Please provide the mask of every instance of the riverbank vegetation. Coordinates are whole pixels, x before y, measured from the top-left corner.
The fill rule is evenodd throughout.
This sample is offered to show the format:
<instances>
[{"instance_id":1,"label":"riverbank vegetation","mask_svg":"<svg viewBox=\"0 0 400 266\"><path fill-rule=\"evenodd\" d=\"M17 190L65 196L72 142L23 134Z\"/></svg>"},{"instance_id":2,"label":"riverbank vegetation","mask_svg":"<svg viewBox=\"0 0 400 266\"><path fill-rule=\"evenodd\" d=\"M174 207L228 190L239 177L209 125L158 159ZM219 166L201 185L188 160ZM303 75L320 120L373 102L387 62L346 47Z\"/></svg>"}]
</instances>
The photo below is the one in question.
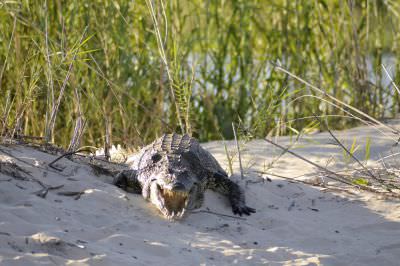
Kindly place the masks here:
<instances>
[{"instance_id":1,"label":"riverbank vegetation","mask_svg":"<svg viewBox=\"0 0 400 266\"><path fill-rule=\"evenodd\" d=\"M187 1L127 1L11 1L1 0L0 5L0 127L2 136L35 136L64 146L101 145L105 142L136 146L150 141L164 132L187 132L203 141L233 138L232 122L237 123L240 134L253 137L263 137L269 134L289 134L308 127L319 127L314 116L326 116L331 128L342 129L359 122L353 116L368 120L339 102L345 103L377 119L394 116L399 112L400 104L394 81L399 77L400 5L395 1L370 0L298 1L277 0ZM311 85L321 89L323 93L313 90ZM301 83L294 75L305 81Z\"/></svg>"}]
</instances>

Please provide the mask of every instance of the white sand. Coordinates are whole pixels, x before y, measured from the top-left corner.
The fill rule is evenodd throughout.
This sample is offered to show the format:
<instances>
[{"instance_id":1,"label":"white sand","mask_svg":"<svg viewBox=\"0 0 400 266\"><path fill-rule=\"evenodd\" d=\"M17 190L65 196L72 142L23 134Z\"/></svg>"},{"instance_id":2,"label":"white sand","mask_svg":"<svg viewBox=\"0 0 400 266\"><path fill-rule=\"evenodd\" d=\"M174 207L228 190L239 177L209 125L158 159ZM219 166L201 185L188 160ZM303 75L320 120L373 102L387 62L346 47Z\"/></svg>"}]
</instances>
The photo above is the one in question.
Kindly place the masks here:
<instances>
[{"instance_id":1,"label":"white sand","mask_svg":"<svg viewBox=\"0 0 400 266\"><path fill-rule=\"evenodd\" d=\"M400 205L398 201L381 199L369 193L359 192L352 194L343 192L323 191L319 188L271 177L272 182L248 184L246 191L248 205L257 209L257 213L242 220L202 212L189 214L183 221L171 222L160 217L155 209L140 196L126 193L95 176L90 167L63 159L58 162L58 166L66 166L61 174L45 165L56 157L27 147L0 146L4 150L23 161L17 161L0 152L1 161L12 160L42 182L52 186L65 185L61 189L49 191L46 198L40 198L33 193L41 189L37 183L13 178L0 173L0 265L228 265L232 264L243 265L265 264L270 265L400 265ZM324 166L331 156L336 155L330 169L341 169L346 166L342 150L332 145L327 133L306 136L293 150ZM357 136L361 145L365 143L364 137L372 136L371 165L380 157L398 150L391 139L369 128L364 127L338 133L341 140L347 138L347 144L351 144L353 136ZM261 170L281 152L263 141L248 142L243 153L245 168ZM269 171L285 176L292 177L315 172L314 168L286 153ZM227 200L212 192L207 192L203 209L232 216ZM226 168L227 162L223 146L219 141L204 144ZM87 192L78 199L56 194L61 191L83 191ZM290 145L290 137L279 138L279 144ZM249 174L247 180L261 180L254 174ZM359 149L359 158L363 159L362 148Z\"/></svg>"}]
</instances>

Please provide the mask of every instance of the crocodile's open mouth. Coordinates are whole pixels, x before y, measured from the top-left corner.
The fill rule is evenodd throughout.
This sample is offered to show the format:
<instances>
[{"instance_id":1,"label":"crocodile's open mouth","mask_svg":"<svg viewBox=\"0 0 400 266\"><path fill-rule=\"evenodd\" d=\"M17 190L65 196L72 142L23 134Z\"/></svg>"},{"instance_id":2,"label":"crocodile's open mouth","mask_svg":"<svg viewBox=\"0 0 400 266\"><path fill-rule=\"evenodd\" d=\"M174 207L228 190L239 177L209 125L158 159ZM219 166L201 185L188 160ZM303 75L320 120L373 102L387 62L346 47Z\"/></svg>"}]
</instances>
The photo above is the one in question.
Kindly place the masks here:
<instances>
[{"instance_id":1,"label":"crocodile's open mouth","mask_svg":"<svg viewBox=\"0 0 400 266\"><path fill-rule=\"evenodd\" d=\"M159 206L161 212L169 219L178 219L182 218L186 210L187 204L188 206L189 193L185 191L173 191L168 189L164 189L158 186L158 192L160 201L161 199L161 203Z\"/></svg>"}]
</instances>

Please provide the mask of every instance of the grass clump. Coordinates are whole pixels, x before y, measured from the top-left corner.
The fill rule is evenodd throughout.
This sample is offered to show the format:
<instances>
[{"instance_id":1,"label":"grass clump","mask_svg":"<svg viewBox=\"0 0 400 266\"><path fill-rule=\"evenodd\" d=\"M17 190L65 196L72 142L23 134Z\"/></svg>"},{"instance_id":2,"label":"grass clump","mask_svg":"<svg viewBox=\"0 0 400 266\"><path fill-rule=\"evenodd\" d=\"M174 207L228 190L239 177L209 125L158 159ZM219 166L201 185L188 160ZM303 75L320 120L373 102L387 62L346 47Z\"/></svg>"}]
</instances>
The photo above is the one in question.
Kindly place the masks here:
<instances>
[{"instance_id":1,"label":"grass clump","mask_svg":"<svg viewBox=\"0 0 400 266\"><path fill-rule=\"evenodd\" d=\"M399 7L394 1L287 1L279 0L267 1L156 1L57 1L0 1L0 134L11 136L18 135L41 136L44 140L75 148L81 145L99 145L105 142L132 145L146 143L166 131L186 132L203 140L233 137L231 126L233 121L241 126L237 132L261 138L273 130L274 134L287 134L307 125L315 114L327 116L335 129L353 125L356 120L344 118L350 111L346 106L341 110L332 105L324 94L319 95L306 84L296 82L285 73L277 70L277 65L308 81L337 99L377 118L392 116L399 111L399 96L394 92L382 69L382 63L394 79L399 76L398 58L399 35Z\"/></svg>"}]
</instances>

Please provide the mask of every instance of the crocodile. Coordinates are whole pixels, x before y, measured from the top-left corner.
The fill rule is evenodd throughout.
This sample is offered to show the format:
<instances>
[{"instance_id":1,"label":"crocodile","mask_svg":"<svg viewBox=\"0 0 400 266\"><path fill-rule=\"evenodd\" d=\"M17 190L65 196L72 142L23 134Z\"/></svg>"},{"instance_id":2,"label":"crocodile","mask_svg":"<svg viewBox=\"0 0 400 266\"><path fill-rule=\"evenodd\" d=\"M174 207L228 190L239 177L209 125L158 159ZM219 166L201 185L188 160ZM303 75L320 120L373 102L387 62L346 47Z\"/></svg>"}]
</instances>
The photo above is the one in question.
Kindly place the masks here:
<instances>
[{"instance_id":1,"label":"crocodile","mask_svg":"<svg viewBox=\"0 0 400 266\"><path fill-rule=\"evenodd\" d=\"M248 215L257 211L253 208L246 206L244 192L239 185L232 181L216 160L210 153L200 146L199 142L195 139L186 134L182 135L174 133L175 134L165 134L130 157L127 163L130 169L119 172L113 180L113 184L128 192L141 194L144 198L152 203L161 213L165 217L170 220L174 220L181 219L187 211L193 210L201 207L204 199L204 193L206 189L210 189L225 195L229 200L234 214L242 216L243 214Z\"/></svg>"}]
</instances>

